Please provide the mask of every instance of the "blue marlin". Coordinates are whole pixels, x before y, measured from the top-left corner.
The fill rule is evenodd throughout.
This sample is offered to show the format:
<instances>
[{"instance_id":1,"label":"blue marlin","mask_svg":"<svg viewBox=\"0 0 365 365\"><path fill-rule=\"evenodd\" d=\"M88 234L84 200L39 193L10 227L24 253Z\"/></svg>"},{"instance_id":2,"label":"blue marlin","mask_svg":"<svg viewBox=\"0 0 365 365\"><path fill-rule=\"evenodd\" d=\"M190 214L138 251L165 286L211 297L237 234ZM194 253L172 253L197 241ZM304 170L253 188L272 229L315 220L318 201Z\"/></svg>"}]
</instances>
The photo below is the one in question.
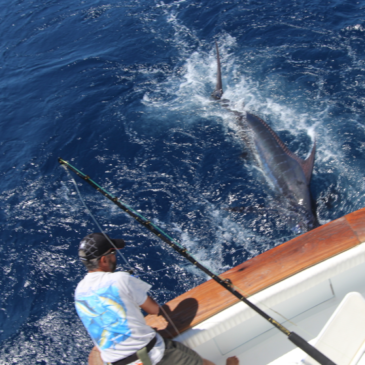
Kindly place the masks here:
<instances>
[{"instance_id":1,"label":"blue marlin","mask_svg":"<svg viewBox=\"0 0 365 365\"><path fill-rule=\"evenodd\" d=\"M289 150L267 123L260 118L249 112L240 112L230 109L228 100L222 99L223 93L220 59L218 47L216 42L217 62L217 80L216 87L212 94L213 99L220 101L225 108L235 114L237 118L238 125L242 127L244 134L244 140L248 145L253 153L255 159L263 171L265 176L273 187L282 205L287 208L290 213L290 220L294 225L293 230L297 233L303 233L315 227L317 223L313 210L312 200L309 189L309 185L311 178L315 157L316 143L314 142L312 150L309 156L305 161L301 159Z\"/></svg>"}]
</instances>

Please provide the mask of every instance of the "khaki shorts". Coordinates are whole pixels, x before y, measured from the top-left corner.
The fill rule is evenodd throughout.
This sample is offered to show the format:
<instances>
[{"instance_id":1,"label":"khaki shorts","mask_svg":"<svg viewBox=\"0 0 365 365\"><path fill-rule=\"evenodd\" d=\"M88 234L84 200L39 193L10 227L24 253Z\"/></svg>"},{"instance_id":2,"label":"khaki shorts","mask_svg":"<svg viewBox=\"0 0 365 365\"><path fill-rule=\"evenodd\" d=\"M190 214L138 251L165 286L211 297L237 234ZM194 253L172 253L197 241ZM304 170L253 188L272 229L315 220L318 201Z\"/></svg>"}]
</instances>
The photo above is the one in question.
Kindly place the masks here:
<instances>
[{"instance_id":1,"label":"khaki shorts","mask_svg":"<svg viewBox=\"0 0 365 365\"><path fill-rule=\"evenodd\" d=\"M166 348L165 349L164 355L160 362L156 365L203 365L203 359L194 351L187 347L181 343L167 339L164 339Z\"/></svg>"}]
</instances>

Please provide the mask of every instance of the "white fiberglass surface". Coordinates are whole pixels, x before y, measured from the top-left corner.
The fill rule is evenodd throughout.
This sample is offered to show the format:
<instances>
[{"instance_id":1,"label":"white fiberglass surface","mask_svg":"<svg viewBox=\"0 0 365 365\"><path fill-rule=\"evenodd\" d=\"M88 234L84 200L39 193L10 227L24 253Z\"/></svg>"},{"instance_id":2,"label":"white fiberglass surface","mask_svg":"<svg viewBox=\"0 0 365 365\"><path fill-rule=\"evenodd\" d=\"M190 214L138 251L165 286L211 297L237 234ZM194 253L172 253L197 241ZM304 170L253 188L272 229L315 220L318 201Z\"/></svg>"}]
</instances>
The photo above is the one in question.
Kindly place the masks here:
<instances>
[{"instance_id":1,"label":"white fiberglass surface","mask_svg":"<svg viewBox=\"0 0 365 365\"><path fill-rule=\"evenodd\" d=\"M362 244L344 253L315 266L255 295L251 298L258 306L291 331L295 332L308 341L316 338L341 301L348 292L354 291L358 292L365 297L365 245ZM279 365L278 359L295 348L285 335L254 313L243 304L238 304L206 321L180 336L179 339L210 360L218 364L225 364L225 359L229 356L235 355L239 357L242 364L265 365L263 364ZM295 356L305 358L298 350ZM281 364L291 363L288 356L288 363L281 359Z\"/></svg>"}]
</instances>

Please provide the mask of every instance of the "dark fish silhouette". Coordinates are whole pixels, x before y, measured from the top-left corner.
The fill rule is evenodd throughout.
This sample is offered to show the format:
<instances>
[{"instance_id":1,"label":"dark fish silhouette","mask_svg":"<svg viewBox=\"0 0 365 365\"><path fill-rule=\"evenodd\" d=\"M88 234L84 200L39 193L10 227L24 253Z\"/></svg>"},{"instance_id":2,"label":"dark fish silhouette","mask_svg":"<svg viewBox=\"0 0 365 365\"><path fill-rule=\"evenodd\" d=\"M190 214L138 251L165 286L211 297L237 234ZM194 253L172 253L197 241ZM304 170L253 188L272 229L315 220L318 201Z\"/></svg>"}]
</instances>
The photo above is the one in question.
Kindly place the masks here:
<instances>
[{"instance_id":1,"label":"dark fish silhouette","mask_svg":"<svg viewBox=\"0 0 365 365\"><path fill-rule=\"evenodd\" d=\"M316 219L313 213L312 201L309 188L314 162L316 146L315 141L310 156L305 160L301 159L289 150L267 123L258 117L248 112L240 112L229 109L229 100L222 99L223 93L219 52L217 43L216 42L217 62L217 80L216 87L212 94L213 98L220 101L223 106L234 114L237 118L238 123L242 128L242 136L267 178L273 186L280 200L280 205L290 211L289 220L293 228L296 233L302 233L314 228L317 223Z\"/></svg>"}]
</instances>

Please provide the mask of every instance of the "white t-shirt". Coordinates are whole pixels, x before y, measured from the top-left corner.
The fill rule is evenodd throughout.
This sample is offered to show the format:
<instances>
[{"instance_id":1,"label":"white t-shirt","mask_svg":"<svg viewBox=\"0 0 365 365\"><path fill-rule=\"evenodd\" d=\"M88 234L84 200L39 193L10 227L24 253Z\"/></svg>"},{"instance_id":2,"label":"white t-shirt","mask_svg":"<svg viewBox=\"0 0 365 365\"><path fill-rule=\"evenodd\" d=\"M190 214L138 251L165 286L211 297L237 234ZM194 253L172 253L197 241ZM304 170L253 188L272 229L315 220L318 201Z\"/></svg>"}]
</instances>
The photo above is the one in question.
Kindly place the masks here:
<instances>
[{"instance_id":1,"label":"white t-shirt","mask_svg":"<svg viewBox=\"0 0 365 365\"><path fill-rule=\"evenodd\" d=\"M93 272L87 274L77 287L75 293L75 303L77 312L93 341L101 352L103 362L115 362L131 355L147 345L157 333L147 325L139 307L147 300L147 292L152 286L126 273L122 272L109 273L105 272ZM152 364L156 364L162 359L165 349L164 341L161 336L157 334L157 342L149 354Z\"/></svg>"}]
</instances>

